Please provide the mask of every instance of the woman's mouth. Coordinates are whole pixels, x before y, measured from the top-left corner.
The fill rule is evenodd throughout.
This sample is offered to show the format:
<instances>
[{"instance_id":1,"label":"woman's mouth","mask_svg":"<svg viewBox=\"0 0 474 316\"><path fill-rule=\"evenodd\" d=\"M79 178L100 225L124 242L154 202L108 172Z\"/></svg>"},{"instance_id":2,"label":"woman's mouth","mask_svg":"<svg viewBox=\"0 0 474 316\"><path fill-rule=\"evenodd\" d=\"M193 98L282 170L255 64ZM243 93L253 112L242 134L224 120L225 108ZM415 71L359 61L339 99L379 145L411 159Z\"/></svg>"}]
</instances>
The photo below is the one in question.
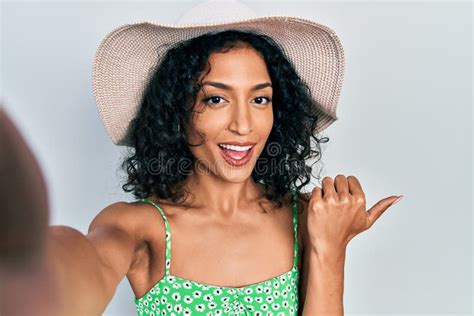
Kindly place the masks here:
<instances>
[{"instance_id":1,"label":"woman's mouth","mask_svg":"<svg viewBox=\"0 0 474 316\"><path fill-rule=\"evenodd\" d=\"M238 146L226 144L218 144L221 151L222 155L226 162L233 166L241 166L247 163L251 158L254 151L255 145L243 146Z\"/></svg>"}]
</instances>

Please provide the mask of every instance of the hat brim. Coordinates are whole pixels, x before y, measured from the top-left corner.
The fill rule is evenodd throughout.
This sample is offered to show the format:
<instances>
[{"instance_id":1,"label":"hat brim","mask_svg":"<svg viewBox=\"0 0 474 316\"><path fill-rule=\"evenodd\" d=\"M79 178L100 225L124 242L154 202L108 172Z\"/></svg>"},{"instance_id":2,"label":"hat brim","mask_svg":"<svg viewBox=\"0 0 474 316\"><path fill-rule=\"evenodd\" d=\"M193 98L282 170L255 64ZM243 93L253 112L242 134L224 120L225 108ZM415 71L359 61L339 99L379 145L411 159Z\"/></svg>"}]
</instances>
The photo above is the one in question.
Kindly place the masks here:
<instances>
[{"instance_id":1,"label":"hat brim","mask_svg":"<svg viewBox=\"0 0 474 316\"><path fill-rule=\"evenodd\" d=\"M114 29L103 39L98 48L93 63L92 86L98 112L109 136L116 145L130 145L128 129L130 123L137 113L147 83L160 58L168 48L178 42L212 31L231 29L251 30L270 36L279 44L299 75L308 85L318 113L320 117L315 132L320 132L337 120L336 111L344 75L344 51L339 39L333 30L326 26L300 17L278 16L265 16L230 22L180 25L172 24L162 24L150 21L143 21L125 24Z\"/></svg>"}]
</instances>

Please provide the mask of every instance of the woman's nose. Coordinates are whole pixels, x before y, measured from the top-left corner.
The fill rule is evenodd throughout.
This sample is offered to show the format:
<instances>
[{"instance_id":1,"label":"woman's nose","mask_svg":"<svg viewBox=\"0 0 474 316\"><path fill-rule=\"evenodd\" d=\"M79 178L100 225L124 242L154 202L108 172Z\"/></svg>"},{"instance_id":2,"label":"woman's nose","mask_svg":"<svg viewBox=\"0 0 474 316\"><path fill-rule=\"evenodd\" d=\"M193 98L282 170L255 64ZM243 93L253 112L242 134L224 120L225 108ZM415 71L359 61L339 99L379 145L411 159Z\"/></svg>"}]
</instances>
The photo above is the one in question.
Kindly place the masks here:
<instances>
[{"instance_id":1,"label":"woman's nose","mask_svg":"<svg viewBox=\"0 0 474 316\"><path fill-rule=\"evenodd\" d=\"M231 118L228 129L231 131L240 135L246 135L252 132L252 119L251 115L250 106L246 101L241 101L233 107L233 112L232 110Z\"/></svg>"}]
</instances>

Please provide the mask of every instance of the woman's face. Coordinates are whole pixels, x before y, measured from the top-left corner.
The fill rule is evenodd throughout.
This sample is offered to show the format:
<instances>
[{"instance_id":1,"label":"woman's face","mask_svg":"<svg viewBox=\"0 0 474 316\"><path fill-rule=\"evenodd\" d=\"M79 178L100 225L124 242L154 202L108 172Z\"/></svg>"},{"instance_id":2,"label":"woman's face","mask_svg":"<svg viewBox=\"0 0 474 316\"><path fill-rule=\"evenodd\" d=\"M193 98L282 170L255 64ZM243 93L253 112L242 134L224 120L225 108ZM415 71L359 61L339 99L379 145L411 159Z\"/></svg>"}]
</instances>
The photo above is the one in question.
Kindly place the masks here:
<instances>
[{"instance_id":1,"label":"woman's face","mask_svg":"<svg viewBox=\"0 0 474 316\"><path fill-rule=\"evenodd\" d=\"M246 47L238 47L224 53L215 53L210 56L211 71L202 80L202 89L197 94L195 108L198 112L195 116L193 123L196 130L203 134L205 142L201 146L189 148L198 161L196 172L206 172L232 182L240 182L250 177L259 156L271 131L273 123L272 92L271 81L264 60L255 49ZM192 144L199 144L202 140L194 130L188 136L188 141ZM233 142L249 143L249 146L229 147L223 149L220 145L229 144Z\"/></svg>"}]
</instances>

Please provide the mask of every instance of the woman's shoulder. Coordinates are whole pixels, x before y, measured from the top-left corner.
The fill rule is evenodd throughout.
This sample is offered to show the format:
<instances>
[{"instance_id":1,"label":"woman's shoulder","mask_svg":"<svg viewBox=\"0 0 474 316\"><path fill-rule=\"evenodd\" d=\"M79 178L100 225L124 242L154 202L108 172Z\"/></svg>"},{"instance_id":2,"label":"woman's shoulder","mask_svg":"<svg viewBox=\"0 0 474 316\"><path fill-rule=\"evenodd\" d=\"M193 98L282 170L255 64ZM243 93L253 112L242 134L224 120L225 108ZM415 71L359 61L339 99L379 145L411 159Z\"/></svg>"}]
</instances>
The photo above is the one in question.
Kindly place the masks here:
<instances>
[{"instance_id":1,"label":"woman's shoulder","mask_svg":"<svg viewBox=\"0 0 474 316\"><path fill-rule=\"evenodd\" d=\"M159 224L159 215L155 207L139 200L134 201L119 201L111 203L102 209L94 218L89 226L89 230L96 225L101 225L125 231L135 239L137 243L142 243L149 240L151 236L157 236L162 225Z\"/></svg>"},{"instance_id":2,"label":"woman's shoulder","mask_svg":"<svg viewBox=\"0 0 474 316\"><path fill-rule=\"evenodd\" d=\"M133 225L149 212L148 207L145 207L146 203L139 201L118 201L110 204L106 206L98 213L96 217L105 217L108 221L115 222L120 222L126 225Z\"/></svg>"}]
</instances>

